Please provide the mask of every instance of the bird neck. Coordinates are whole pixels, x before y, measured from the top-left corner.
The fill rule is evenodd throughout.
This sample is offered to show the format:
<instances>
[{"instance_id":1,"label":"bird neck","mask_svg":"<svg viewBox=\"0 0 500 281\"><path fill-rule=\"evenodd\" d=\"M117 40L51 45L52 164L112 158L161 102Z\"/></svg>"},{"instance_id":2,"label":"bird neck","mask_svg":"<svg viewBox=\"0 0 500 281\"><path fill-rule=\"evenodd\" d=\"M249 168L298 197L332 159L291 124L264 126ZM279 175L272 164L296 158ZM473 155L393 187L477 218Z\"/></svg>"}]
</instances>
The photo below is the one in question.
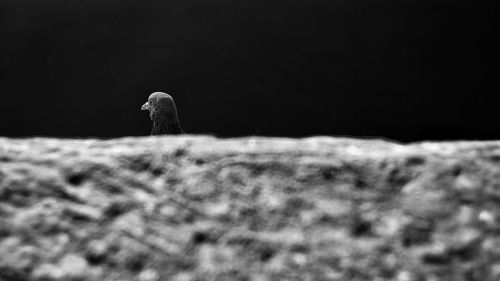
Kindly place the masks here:
<instances>
[{"instance_id":1,"label":"bird neck","mask_svg":"<svg viewBox=\"0 0 500 281\"><path fill-rule=\"evenodd\" d=\"M153 118L153 129L152 127L151 135L173 134L181 134L183 131L181 127L178 119L174 119L173 121L163 117L159 116L155 116L155 118Z\"/></svg>"}]
</instances>

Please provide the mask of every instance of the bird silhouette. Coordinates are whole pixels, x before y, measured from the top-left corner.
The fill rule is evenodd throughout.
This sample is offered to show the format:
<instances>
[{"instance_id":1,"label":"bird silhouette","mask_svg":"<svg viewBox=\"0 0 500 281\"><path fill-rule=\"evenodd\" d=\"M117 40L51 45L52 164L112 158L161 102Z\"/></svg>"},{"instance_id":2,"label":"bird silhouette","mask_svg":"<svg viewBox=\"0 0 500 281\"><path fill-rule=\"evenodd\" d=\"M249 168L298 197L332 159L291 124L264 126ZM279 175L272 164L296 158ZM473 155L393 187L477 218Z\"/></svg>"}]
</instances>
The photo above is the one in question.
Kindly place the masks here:
<instances>
[{"instance_id":1,"label":"bird silhouette","mask_svg":"<svg viewBox=\"0 0 500 281\"><path fill-rule=\"evenodd\" d=\"M170 134L174 135L179 134L183 134L184 132L180 124L175 103L173 99L169 94L162 92L153 92L149 97L147 102L141 106L141 110L148 110L150 114L150 117L153 122L153 126L151 131L151 135L159 135Z\"/></svg>"}]
</instances>

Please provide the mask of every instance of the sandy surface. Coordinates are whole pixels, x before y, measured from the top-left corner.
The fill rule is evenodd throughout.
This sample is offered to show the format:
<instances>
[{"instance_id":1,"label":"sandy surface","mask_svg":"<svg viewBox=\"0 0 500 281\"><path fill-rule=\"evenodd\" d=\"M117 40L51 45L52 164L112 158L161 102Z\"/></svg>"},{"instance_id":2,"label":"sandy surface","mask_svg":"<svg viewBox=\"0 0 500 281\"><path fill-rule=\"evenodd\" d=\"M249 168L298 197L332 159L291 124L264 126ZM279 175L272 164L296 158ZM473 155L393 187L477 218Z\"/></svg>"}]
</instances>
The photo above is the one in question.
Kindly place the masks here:
<instances>
[{"instance_id":1,"label":"sandy surface","mask_svg":"<svg viewBox=\"0 0 500 281\"><path fill-rule=\"evenodd\" d=\"M223 140L210 137L184 136L169 137L128 138L111 140L8 139L0 137L0 280L136 280L145 281L168 280L186 281L203 280L303 280L492 281L500 281L500 142L451 142L404 145L383 141L320 137L305 139L248 138Z\"/></svg>"}]
</instances>

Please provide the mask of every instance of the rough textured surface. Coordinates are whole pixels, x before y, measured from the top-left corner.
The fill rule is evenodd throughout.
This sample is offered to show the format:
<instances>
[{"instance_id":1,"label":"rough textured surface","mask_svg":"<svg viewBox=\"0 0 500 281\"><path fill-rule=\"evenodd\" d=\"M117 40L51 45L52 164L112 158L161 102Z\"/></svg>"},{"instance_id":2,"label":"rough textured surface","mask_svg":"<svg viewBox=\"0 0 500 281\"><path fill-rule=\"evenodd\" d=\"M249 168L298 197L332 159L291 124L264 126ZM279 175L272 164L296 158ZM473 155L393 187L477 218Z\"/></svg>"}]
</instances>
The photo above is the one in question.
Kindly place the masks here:
<instances>
[{"instance_id":1,"label":"rough textured surface","mask_svg":"<svg viewBox=\"0 0 500 281\"><path fill-rule=\"evenodd\" d=\"M0 280L137 280L144 281L167 280L396 280L401 281L452 280L498 281L500 276L500 142L460 142L402 145L376 140L362 140L319 137L299 140L254 138L220 140L212 137L174 137L127 138L114 140L0 139Z\"/></svg>"}]
</instances>

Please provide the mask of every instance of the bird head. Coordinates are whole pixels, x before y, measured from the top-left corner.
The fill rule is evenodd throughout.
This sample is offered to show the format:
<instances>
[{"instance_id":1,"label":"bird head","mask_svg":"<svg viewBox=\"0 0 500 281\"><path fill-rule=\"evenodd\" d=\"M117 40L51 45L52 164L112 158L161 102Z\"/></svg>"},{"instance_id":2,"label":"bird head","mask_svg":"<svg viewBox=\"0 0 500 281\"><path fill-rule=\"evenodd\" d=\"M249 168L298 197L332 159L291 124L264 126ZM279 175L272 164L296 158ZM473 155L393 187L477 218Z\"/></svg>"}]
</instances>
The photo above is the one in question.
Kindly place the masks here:
<instances>
[{"instance_id":1,"label":"bird head","mask_svg":"<svg viewBox=\"0 0 500 281\"><path fill-rule=\"evenodd\" d=\"M161 119L165 120L169 122L178 122L177 110L173 99L170 95L162 92L153 92L149 97L147 102L141 106L141 110L147 110L150 112L150 116L151 120Z\"/></svg>"}]
</instances>

